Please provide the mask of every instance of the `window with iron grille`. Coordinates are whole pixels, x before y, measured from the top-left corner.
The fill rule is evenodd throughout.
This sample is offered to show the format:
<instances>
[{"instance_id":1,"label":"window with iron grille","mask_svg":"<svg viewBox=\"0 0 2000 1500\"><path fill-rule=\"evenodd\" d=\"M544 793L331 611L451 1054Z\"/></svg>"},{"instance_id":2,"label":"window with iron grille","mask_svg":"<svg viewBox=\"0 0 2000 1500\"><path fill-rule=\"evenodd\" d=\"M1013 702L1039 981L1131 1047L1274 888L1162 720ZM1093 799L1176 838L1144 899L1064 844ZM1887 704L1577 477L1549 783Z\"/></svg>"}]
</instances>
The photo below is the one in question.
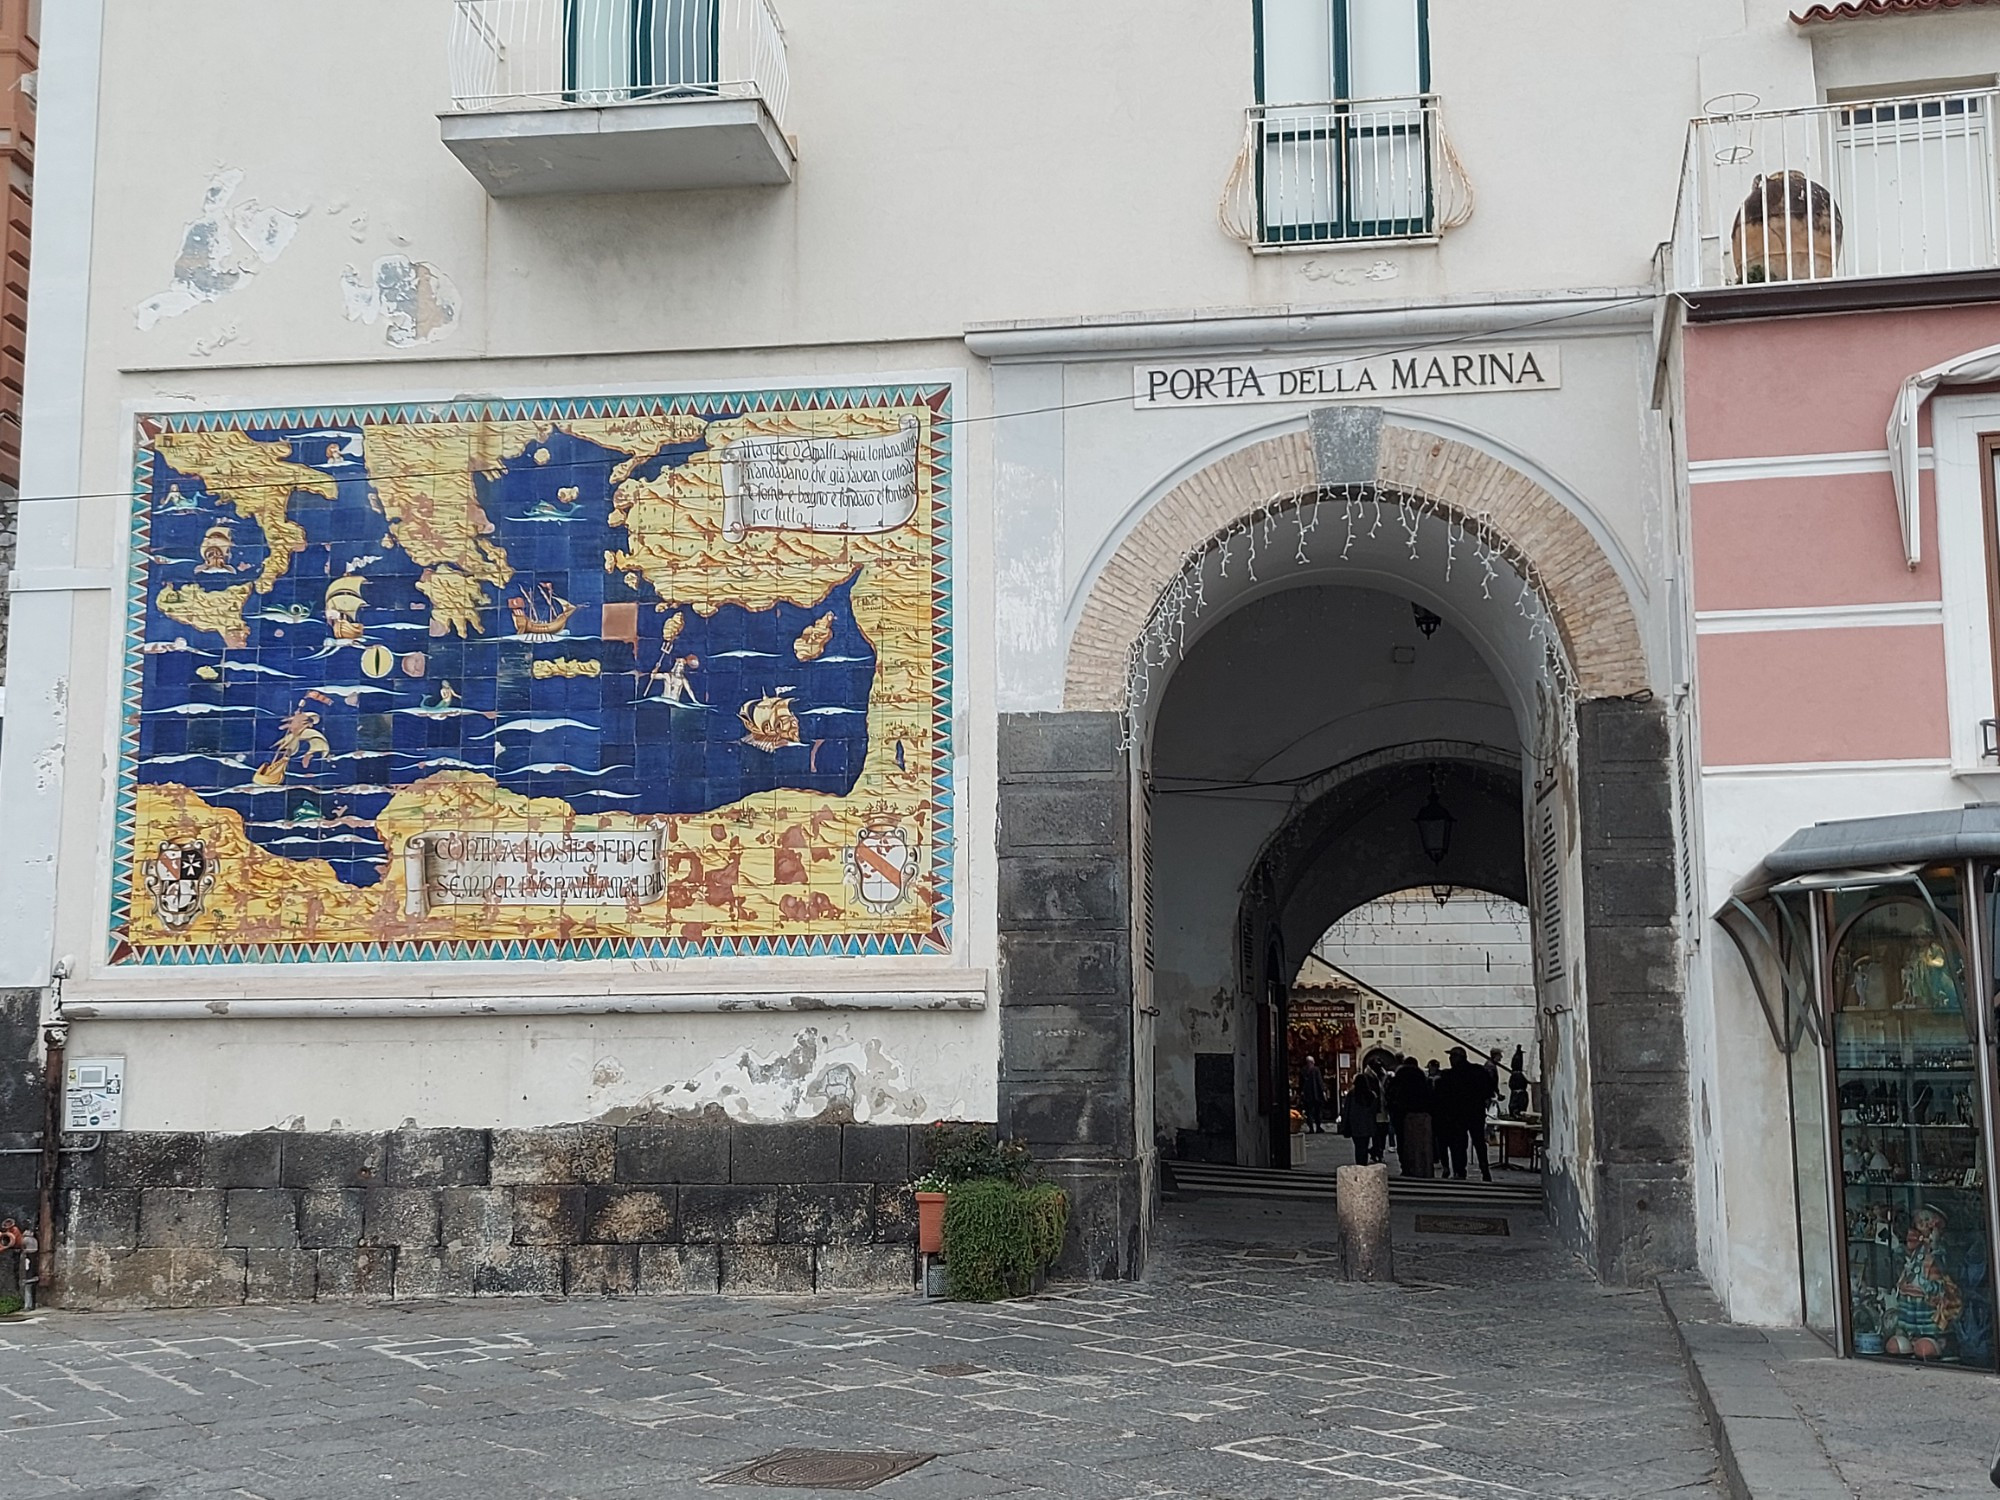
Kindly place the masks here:
<instances>
[{"instance_id":1,"label":"window with iron grille","mask_svg":"<svg viewBox=\"0 0 2000 1500\"><path fill-rule=\"evenodd\" d=\"M1434 158L1437 135L1435 104L1429 96L1428 0L1257 0L1257 91L1252 150L1261 243L1277 244L1426 236L1436 232Z\"/></svg>"},{"instance_id":2,"label":"window with iron grille","mask_svg":"<svg viewBox=\"0 0 2000 1500\"><path fill-rule=\"evenodd\" d=\"M718 0L564 0L565 96L570 102L599 105L714 91L719 75Z\"/></svg>"}]
</instances>

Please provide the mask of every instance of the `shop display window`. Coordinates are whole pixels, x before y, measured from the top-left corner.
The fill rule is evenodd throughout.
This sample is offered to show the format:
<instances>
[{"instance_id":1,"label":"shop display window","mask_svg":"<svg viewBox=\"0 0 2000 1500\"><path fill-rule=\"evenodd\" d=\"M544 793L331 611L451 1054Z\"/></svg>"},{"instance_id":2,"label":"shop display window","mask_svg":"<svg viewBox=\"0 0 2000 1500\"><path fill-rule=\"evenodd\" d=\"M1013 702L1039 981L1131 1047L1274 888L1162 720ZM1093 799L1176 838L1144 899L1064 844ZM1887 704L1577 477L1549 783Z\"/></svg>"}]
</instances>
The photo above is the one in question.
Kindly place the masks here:
<instances>
[{"instance_id":1,"label":"shop display window","mask_svg":"<svg viewBox=\"0 0 2000 1500\"><path fill-rule=\"evenodd\" d=\"M1995 1361L1986 1085L1958 871L1926 871L1897 884L1831 891L1823 895L1824 966L1819 979L1829 1025L1826 1051L1834 1126L1831 1142L1834 1228L1843 1271L1847 1352L1857 1355L1993 1368ZM1818 1174L1801 1170L1801 1189Z\"/></svg>"}]
</instances>

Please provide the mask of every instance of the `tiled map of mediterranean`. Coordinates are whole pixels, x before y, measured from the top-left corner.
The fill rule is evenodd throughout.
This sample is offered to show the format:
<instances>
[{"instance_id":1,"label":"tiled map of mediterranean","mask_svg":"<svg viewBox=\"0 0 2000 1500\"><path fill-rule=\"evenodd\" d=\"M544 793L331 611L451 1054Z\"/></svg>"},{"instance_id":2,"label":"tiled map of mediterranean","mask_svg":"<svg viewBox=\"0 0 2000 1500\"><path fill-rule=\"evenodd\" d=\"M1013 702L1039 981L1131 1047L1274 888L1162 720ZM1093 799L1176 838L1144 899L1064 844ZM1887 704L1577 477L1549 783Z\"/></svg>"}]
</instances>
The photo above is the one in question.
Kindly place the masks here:
<instances>
[{"instance_id":1,"label":"tiled map of mediterranean","mask_svg":"<svg viewBox=\"0 0 2000 1500\"><path fill-rule=\"evenodd\" d=\"M950 944L949 389L918 387L149 417L140 424L112 957L143 962L925 952Z\"/></svg>"}]
</instances>

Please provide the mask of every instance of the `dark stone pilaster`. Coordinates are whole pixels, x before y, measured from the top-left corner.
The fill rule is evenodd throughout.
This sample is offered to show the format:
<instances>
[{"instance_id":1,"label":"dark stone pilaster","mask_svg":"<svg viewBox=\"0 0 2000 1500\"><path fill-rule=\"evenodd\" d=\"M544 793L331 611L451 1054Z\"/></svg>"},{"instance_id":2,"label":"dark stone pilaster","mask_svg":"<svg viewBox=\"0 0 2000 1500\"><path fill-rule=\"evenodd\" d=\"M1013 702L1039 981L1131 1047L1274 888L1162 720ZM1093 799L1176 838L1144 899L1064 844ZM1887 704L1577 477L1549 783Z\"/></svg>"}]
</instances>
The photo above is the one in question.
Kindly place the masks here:
<instances>
[{"instance_id":1,"label":"dark stone pilaster","mask_svg":"<svg viewBox=\"0 0 2000 1500\"><path fill-rule=\"evenodd\" d=\"M1683 1015L1685 990L1676 931L1675 845L1671 826L1671 758L1665 707L1651 701L1593 700L1578 705L1579 809L1583 867L1583 928L1593 1133L1595 1222L1591 1258L1598 1277L1611 1284L1636 1284L1695 1264L1687 1067Z\"/></svg>"},{"instance_id":2,"label":"dark stone pilaster","mask_svg":"<svg viewBox=\"0 0 2000 1500\"><path fill-rule=\"evenodd\" d=\"M1147 1209L1134 1098L1129 772L1115 713L1003 714L999 741L999 848L1001 996L1000 1130L1027 1142L1071 1196L1071 1228L1060 1271L1107 1279L1134 1276L1143 1266Z\"/></svg>"},{"instance_id":3,"label":"dark stone pilaster","mask_svg":"<svg viewBox=\"0 0 2000 1500\"><path fill-rule=\"evenodd\" d=\"M0 1142L10 1150L0 1157L0 1217L33 1229L38 1219L41 1157L32 1150L40 1145L45 1105L45 1085L39 1053L41 993L33 989L0 989ZM18 1256L0 1255L0 1294L18 1294Z\"/></svg>"}]
</instances>

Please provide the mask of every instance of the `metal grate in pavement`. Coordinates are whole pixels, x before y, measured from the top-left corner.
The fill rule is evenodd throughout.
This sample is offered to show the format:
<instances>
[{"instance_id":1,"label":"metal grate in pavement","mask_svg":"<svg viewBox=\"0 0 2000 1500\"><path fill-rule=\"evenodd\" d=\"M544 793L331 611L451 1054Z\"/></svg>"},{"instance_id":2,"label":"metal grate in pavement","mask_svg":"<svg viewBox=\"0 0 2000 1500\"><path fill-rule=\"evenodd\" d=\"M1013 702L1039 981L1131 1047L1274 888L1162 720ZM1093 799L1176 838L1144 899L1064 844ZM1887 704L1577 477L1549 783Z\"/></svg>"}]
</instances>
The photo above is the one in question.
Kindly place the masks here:
<instances>
[{"instance_id":1,"label":"metal grate in pavement","mask_svg":"<svg viewBox=\"0 0 2000 1500\"><path fill-rule=\"evenodd\" d=\"M935 1458L935 1454L797 1449L784 1449L712 1477L708 1483L831 1490L865 1490L913 1470Z\"/></svg>"}]
</instances>

